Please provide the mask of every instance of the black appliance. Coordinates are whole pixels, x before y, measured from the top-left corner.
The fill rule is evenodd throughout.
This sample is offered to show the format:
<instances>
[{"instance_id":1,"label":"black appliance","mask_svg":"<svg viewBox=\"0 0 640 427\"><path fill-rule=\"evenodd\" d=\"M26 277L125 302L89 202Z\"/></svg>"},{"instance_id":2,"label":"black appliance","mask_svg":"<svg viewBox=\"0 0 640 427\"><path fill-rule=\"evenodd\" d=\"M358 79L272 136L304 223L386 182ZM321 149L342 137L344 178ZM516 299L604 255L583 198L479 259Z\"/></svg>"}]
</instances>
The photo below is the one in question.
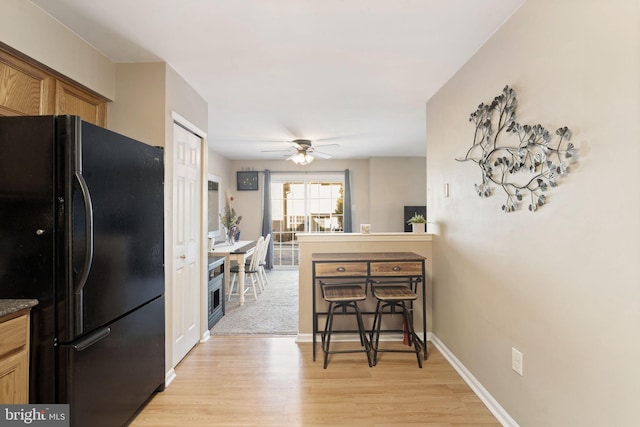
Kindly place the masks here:
<instances>
[{"instance_id":1,"label":"black appliance","mask_svg":"<svg viewBox=\"0 0 640 427\"><path fill-rule=\"evenodd\" d=\"M209 331L225 314L225 294L223 281L224 277L224 266L225 256L208 256L208 327Z\"/></svg>"},{"instance_id":2,"label":"black appliance","mask_svg":"<svg viewBox=\"0 0 640 427\"><path fill-rule=\"evenodd\" d=\"M30 403L70 403L71 426L118 426L126 424L155 391L163 390L165 368L163 150L82 121L77 116L38 116L34 117L0 117L0 298L36 298L40 303L33 309L30 363Z\"/></svg>"}]
</instances>

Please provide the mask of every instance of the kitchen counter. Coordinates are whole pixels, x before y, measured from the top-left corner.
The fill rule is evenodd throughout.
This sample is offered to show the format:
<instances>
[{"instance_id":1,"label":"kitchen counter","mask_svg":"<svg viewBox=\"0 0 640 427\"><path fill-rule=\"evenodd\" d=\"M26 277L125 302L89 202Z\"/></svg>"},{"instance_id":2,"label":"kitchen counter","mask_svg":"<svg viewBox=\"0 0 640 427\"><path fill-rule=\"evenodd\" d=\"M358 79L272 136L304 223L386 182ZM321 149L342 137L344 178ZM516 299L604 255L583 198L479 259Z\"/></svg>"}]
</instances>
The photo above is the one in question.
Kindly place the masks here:
<instances>
[{"instance_id":1,"label":"kitchen counter","mask_svg":"<svg viewBox=\"0 0 640 427\"><path fill-rule=\"evenodd\" d=\"M35 299L0 299L0 318L22 310L36 306L39 302Z\"/></svg>"}]
</instances>

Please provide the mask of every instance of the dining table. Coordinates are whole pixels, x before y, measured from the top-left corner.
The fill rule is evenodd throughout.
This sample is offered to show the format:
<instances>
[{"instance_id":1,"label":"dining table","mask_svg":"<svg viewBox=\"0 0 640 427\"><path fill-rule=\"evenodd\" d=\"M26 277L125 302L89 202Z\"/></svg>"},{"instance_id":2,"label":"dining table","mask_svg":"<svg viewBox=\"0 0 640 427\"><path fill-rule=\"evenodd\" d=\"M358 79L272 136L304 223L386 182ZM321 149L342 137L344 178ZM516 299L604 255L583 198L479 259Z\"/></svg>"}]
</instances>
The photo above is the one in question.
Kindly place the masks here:
<instances>
[{"instance_id":1,"label":"dining table","mask_svg":"<svg viewBox=\"0 0 640 427\"><path fill-rule=\"evenodd\" d=\"M239 304L243 305L245 300L244 296L245 276L245 264L248 257L254 253L256 241L245 241L241 240L233 243L225 243L215 244L212 251L208 255L218 255L225 256L224 267L224 272L225 294L228 295L230 291L230 272L231 262L234 261L239 265L238 281Z\"/></svg>"}]
</instances>

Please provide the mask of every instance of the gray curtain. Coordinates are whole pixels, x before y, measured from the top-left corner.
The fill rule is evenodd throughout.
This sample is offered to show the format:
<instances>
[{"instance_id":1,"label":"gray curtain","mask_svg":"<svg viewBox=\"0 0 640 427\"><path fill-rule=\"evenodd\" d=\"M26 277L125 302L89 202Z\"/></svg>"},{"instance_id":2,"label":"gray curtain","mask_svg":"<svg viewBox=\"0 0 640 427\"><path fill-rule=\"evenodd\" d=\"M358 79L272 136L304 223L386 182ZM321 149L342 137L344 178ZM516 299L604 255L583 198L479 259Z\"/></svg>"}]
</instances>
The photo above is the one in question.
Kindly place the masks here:
<instances>
[{"instance_id":1,"label":"gray curtain","mask_svg":"<svg viewBox=\"0 0 640 427\"><path fill-rule=\"evenodd\" d=\"M343 214L343 224L344 232L348 233L352 232L352 220L351 197L351 190L350 173L348 169L345 170L344 187Z\"/></svg>"},{"instance_id":2,"label":"gray curtain","mask_svg":"<svg viewBox=\"0 0 640 427\"><path fill-rule=\"evenodd\" d=\"M272 222L271 201L270 189L271 181L270 170L265 170L264 173L263 196L263 210L262 235L266 237L268 233L272 233ZM273 269L273 233L272 235L269 244L267 252L265 269L269 270Z\"/></svg>"}]
</instances>

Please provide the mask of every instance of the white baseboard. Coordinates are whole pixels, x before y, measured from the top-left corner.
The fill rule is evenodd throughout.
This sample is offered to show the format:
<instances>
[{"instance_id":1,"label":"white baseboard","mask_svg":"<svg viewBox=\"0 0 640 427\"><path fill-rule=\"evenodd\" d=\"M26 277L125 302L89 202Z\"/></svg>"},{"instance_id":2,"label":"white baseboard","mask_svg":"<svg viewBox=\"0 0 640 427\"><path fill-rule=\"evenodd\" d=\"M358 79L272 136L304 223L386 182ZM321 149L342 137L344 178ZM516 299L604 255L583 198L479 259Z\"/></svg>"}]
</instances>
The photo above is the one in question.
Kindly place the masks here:
<instances>
[{"instance_id":1,"label":"white baseboard","mask_svg":"<svg viewBox=\"0 0 640 427\"><path fill-rule=\"evenodd\" d=\"M174 368L171 368L165 375L165 388L168 387L171 382L176 378L176 374Z\"/></svg>"},{"instance_id":2,"label":"white baseboard","mask_svg":"<svg viewBox=\"0 0 640 427\"><path fill-rule=\"evenodd\" d=\"M429 332L429 339L434 345L453 367L477 396L487 407L491 413L495 416L502 426L509 427L519 427L518 423L514 420L472 374L438 338Z\"/></svg>"},{"instance_id":3,"label":"white baseboard","mask_svg":"<svg viewBox=\"0 0 640 427\"><path fill-rule=\"evenodd\" d=\"M295 342L300 342L300 343L304 342L308 343L312 342L312 334L302 334L298 333L296 336L296 338Z\"/></svg>"},{"instance_id":4,"label":"white baseboard","mask_svg":"<svg viewBox=\"0 0 640 427\"><path fill-rule=\"evenodd\" d=\"M200 340L200 343L203 343L209 340L211 336L210 331L211 330L206 330L203 334Z\"/></svg>"}]
</instances>

